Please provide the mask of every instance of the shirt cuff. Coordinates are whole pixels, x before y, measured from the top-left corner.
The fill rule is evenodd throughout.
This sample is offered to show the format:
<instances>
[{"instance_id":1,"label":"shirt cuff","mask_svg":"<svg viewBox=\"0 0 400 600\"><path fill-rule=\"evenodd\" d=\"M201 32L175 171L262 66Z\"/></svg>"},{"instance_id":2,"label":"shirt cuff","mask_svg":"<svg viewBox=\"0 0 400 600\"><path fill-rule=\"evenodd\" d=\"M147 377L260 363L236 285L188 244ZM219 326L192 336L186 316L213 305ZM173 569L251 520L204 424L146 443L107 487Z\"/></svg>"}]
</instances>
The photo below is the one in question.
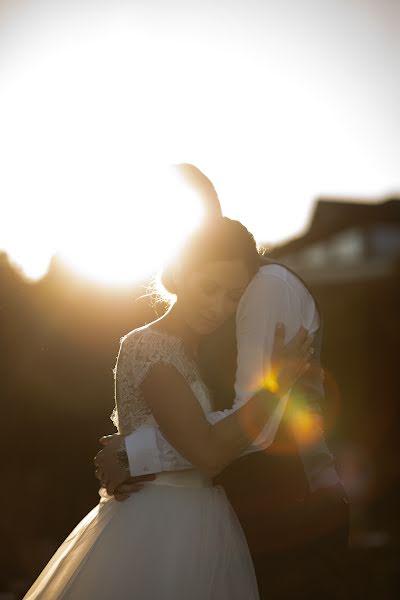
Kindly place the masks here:
<instances>
[{"instance_id":1,"label":"shirt cuff","mask_svg":"<svg viewBox=\"0 0 400 600\"><path fill-rule=\"evenodd\" d=\"M136 430L133 434L125 437L125 446L128 457L131 476L138 476L146 474L158 473L162 471L161 463L158 449L155 428L151 427L144 427L146 428Z\"/></svg>"}]
</instances>

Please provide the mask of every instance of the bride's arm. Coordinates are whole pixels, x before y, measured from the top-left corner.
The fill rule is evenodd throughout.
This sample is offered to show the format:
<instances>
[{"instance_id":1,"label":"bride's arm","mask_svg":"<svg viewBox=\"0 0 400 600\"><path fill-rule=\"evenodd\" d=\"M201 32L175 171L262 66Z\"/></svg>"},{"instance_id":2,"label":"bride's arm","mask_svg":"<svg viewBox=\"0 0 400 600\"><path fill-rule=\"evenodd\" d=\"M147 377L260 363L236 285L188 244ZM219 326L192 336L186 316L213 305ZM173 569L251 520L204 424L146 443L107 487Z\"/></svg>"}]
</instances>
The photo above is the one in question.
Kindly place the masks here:
<instances>
[{"instance_id":1,"label":"bride's arm","mask_svg":"<svg viewBox=\"0 0 400 600\"><path fill-rule=\"evenodd\" d=\"M208 475L213 476L240 455L243 450L257 437L274 410L279 398L271 392L263 388L252 396L250 400L230 415L214 424L210 424L190 387L177 370L170 366L156 365L142 384L142 391L163 434L169 443L190 463ZM288 345L284 346L282 333L278 331L276 338L277 377L279 385L279 395L284 395L305 368L307 363L310 340L303 328Z\"/></svg>"},{"instance_id":2,"label":"bride's arm","mask_svg":"<svg viewBox=\"0 0 400 600\"><path fill-rule=\"evenodd\" d=\"M161 431L170 444L192 465L211 477L236 458L252 439L258 435L271 412L271 404L275 407L275 402L267 402L275 397L269 392L265 392L250 400L248 404L232 415L214 425L209 423L198 401L185 380L174 367L160 365L153 368L142 387L144 397L149 405Z\"/></svg>"}]
</instances>

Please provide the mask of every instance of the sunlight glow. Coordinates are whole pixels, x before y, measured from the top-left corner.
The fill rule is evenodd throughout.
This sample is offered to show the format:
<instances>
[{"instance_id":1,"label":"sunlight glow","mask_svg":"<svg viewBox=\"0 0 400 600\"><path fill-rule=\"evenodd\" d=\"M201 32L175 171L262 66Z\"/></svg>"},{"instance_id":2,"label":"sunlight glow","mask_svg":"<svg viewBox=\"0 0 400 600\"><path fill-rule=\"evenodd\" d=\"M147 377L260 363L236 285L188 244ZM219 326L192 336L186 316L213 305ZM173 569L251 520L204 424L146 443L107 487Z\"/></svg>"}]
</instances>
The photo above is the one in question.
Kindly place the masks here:
<instances>
[{"instance_id":1,"label":"sunlight glow","mask_svg":"<svg viewBox=\"0 0 400 600\"><path fill-rule=\"evenodd\" d=\"M0 161L4 170L0 185L0 195L7 203L6 218L0 222L0 247L8 252L11 261L29 278L35 279L44 275L54 252L74 270L90 279L112 285L130 284L159 269L201 219L203 210L198 198L182 184L173 169L166 165L173 162L172 150L166 157L149 127L155 108L136 92L136 83L144 85L156 56L150 55L147 63L141 58L139 75L135 64L135 78L127 78L130 66L124 47L128 40L101 22L95 32L81 24L71 23L55 37L54 31L42 32L50 38L52 53L36 42L32 44L32 52L21 65L16 58L7 66L2 65L1 126ZM136 37L129 50L139 52L144 39L142 34ZM161 96L157 86L149 82L148 91L155 99ZM158 127L155 112L152 127ZM113 52L109 48L110 39L111 35ZM71 29L77 38L71 39Z\"/></svg>"},{"instance_id":2,"label":"sunlight glow","mask_svg":"<svg viewBox=\"0 0 400 600\"><path fill-rule=\"evenodd\" d=\"M386 81L372 79L368 70L360 76L359 61L364 65L384 46L361 29L359 46L351 38L338 49L335 28L343 29L342 9L335 9L329 28L324 12L313 10L318 26L301 9L282 11L278 2L268 7L260 2L256 13L248 12L247 3L223 9L211 4L192 17L177 5L154 9L153 3L75 2L34 2L9 3L20 8L6 11L0 25L0 199L3 205L0 223L0 245L29 277L40 277L54 252L88 277L110 283L131 282L154 270L196 220L195 213L187 215L185 200L163 188L157 165L194 162L211 178L218 192L224 215L243 221L259 242L279 242L306 228L313 199L324 193L377 195L398 184L397 147L395 94L388 92L395 70L385 72ZM303 35L299 45L297 27Z\"/></svg>"},{"instance_id":3,"label":"sunlight glow","mask_svg":"<svg viewBox=\"0 0 400 600\"><path fill-rule=\"evenodd\" d=\"M8 247L8 254L10 258L10 262L18 272L19 271L24 278L30 281L35 281L45 276L49 268L52 255L50 253L48 249L42 250L36 249L31 254L23 248L16 248Z\"/></svg>"},{"instance_id":4,"label":"sunlight glow","mask_svg":"<svg viewBox=\"0 0 400 600\"><path fill-rule=\"evenodd\" d=\"M296 409L291 411L288 417L292 431L298 445L301 446L306 446L316 442L322 433L321 424L321 417L304 408L302 409Z\"/></svg>"},{"instance_id":5,"label":"sunlight glow","mask_svg":"<svg viewBox=\"0 0 400 600\"><path fill-rule=\"evenodd\" d=\"M88 277L104 283L121 284L141 278L154 272L177 251L187 236L200 222L203 214L202 207L198 199L194 194L190 195L166 169L156 169L156 179L153 172L136 174L131 198L120 189L119 202L113 202L116 211L112 215L106 200L98 206L96 202L88 203L77 214L69 213L64 224L63 236L60 241L60 255L66 263L71 265L78 271Z\"/></svg>"},{"instance_id":6,"label":"sunlight glow","mask_svg":"<svg viewBox=\"0 0 400 600\"><path fill-rule=\"evenodd\" d=\"M313 410L305 396L297 390L292 389L288 404L285 412L284 419L294 438L298 447L305 447L317 442L324 433L324 420L321 415L315 410Z\"/></svg>"}]
</instances>

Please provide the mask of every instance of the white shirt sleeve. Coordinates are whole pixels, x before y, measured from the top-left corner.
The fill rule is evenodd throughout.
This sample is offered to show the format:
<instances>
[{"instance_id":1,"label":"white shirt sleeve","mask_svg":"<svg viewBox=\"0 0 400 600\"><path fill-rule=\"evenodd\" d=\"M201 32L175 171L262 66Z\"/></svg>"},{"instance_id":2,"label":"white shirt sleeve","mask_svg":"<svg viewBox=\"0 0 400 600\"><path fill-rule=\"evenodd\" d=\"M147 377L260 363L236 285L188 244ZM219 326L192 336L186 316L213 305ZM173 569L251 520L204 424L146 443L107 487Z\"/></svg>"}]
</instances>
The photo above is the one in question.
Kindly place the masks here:
<instances>
[{"instance_id":1,"label":"white shirt sleeve","mask_svg":"<svg viewBox=\"0 0 400 600\"><path fill-rule=\"evenodd\" d=\"M263 379L271 357L275 328L278 322L285 324L285 343L291 339L302 325L312 334L316 332L320 324L318 313L313 298L300 280L289 271L277 265L271 265L261 268L246 290L237 311L237 322L238 364L235 387L236 397L235 404L246 402L258 388ZM334 463L334 459L328 448L322 431L314 443L308 446L300 444L298 449L312 492L318 488L337 484L339 480ZM279 401L278 405L259 436L242 454L245 454L265 449L273 442L288 400L289 394Z\"/></svg>"},{"instance_id":2,"label":"white shirt sleeve","mask_svg":"<svg viewBox=\"0 0 400 600\"><path fill-rule=\"evenodd\" d=\"M262 267L249 285L238 306L236 322L236 330L238 350L236 381L235 386L236 398L231 410L211 414L213 423L233 412L250 399L255 392L261 387L269 368L276 325L281 321L285 326L285 342L289 341L297 332L301 324L313 334L319 327L319 319L313 298L297 277L279 265L270 265ZM286 407L289 395L288 393L278 404L274 412L257 438L242 454L246 454L267 448L273 441Z\"/></svg>"},{"instance_id":3,"label":"white shirt sleeve","mask_svg":"<svg viewBox=\"0 0 400 600\"><path fill-rule=\"evenodd\" d=\"M138 429L131 434L125 437L125 446L128 457L131 475L134 476L152 473L161 472L162 468L156 439L157 429L154 427L144 427Z\"/></svg>"}]
</instances>

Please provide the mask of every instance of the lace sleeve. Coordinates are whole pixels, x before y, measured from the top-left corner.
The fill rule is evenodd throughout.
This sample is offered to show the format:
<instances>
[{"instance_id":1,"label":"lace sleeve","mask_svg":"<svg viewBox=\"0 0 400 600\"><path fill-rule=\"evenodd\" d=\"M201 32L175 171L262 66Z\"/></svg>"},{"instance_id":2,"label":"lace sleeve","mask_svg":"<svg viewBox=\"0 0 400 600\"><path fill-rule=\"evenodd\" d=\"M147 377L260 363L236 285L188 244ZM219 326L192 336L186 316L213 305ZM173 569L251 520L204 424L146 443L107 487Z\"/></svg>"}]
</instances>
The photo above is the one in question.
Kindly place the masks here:
<instances>
[{"instance_id":1,"label":"lace sleeve","mask_svg":"<svg viewBox=\"0 0 400 600\"><path fill-rule=\"evenodd\" d=\"M196 379L196 371L194 366L187 358L184 352L182 342L177 338L146 328L135 330L122 339L115 372L115 397L116 407L111 418L121 434L126 435L145 423L151 415L151 411L144 399L141 389L143 382L153 367L160 364L176 368L189 384Z\"/></svg>"}]
</instances>

